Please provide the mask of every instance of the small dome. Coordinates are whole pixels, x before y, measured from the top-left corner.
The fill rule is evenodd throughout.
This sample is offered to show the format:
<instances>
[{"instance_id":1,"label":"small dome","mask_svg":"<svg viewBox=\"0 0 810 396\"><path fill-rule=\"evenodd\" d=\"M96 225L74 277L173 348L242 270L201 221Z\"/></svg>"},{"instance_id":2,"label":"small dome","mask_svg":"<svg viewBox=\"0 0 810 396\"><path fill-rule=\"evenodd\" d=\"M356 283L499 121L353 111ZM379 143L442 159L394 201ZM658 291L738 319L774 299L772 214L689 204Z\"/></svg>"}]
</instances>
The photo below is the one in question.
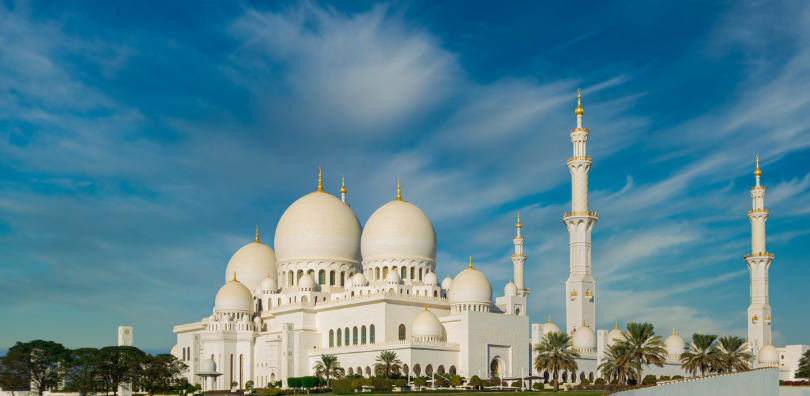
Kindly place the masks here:
<instances>
[{"instance_id":1,"label":"small dome","mask_svg":"<svg viewBox=\"0 0 810 396\"><path fill-rule=\"evenodd\" d=\"M399 284L401 279L397 271L389 271L385 278L385 282L388 283L392 283Z\"/></svg>"},{"instance_id":2,"label":"small dome","mask_svg":"<svg viewBox=\"0 0 810 396\"><path fill-rule=\"evenodd\" d=\"M759 352L758 361L760 365L768 367L774 367L778 366L779 360L779 354L776 348L769 343L762 347Z\"/></svg>"},{"instance_id":3,"label":"small dome","mask_svg":"<svg viewBox=\"0 0 810 396\"><path fill-rule=\"evenodd\" d=\"M672 334L667 338L664 343L668 354L671 355L680 355L684 352L685 348L685 343L683 339L675 333L674 328Z\"/></svg>"},{"instance_id":4,"label":"small dome","mask_svg":"<svg viewBox=\"0 0 810 396\"><path fill-rule=\"evenodd\" d=\"M216 373L216 362L210 359L204 359L200 364L200 372L203 373Z\"/></svg>"},{"instance_id":5,"label":"small dome","mask_svg":"<svg viewBox=\"0 0 810 396\"><path fill-rule=\"evenodd\" d=\"M299 279L298 286L299 288L303 290L315 290L317 285L313 277L309 274L305 274Z\"/></svg>"},{"instance_id":6,"label":"small dome","mask_svg":"<svg viewBox=\"0 0 810 396\"><path fill-rule=\"evenodd\" d=\"M423 280L424 284L430 286L436 286L438 283L438 279L435 273L431 272L429 272L424 276Z\"/></svg>"},{"instance_id":7,"label":"small dome","mask_svg":"<svg viewBox=\"0 0 810 396\"><path fill-rule=\"evenodd\" d=\"M546 323L543 324L542 327L543 336L547 335L545 334L560 332L560 330L555 324L550 321L550 317L549 317Z\"/></svg>"},{"instance_id":8,"label":"small dome","mask_svg":"<svg viewBox=\"0 0 810 396\"><path fill-rule=\"evenodd\" d=\"M265 278L261 280L260 287L261 291L268 291L266 292L274 291L278 289L277 281L268 274Z\"/></svg>"},{"instance_id":9,"label":"small dome","mask_svg":"<svg viewBox=\"0 0 810 396\"><path fill-rule=\"evenodd\" d=\"M470 266L470 267L460 272L452 282L452 286L449 291L449 298L451 303L458 303L462 302L475 303L491 303L492 295L492 291L490 283L484 274Z\"/></svg>"},{"instance_id":10,"label":"small dome","mask_svg":"<svg viewBox=\"0 0 810 396\"><path fill-rule=\"evenodd\" d=\"M176 344L171 348L170 353L170 354L178 358L179 359L181 358L179 346L180 345Z\"/></svg>"},{"instance_id":11,"label":"small dome","mask_svg":"<svg viewBox=\"0 0 810 396\"><path fill-rule=\"evenodd\" d=\"M413 204L402 200L394 200L377 209L369 218L363 229L361 241L362 256L364 260L371 260L379 258L412 257L435 261L437 247L435 231L432 224L423 211Z\"/></svg>"},{"instance_id":12,"label":"small dome","mask_svg":"<svg viewBox=\"0 0 810 396\"><path fill-rule=\"evenodd\" d=\"M587 326L582 326L577 329L574 333L573 338L573 347L577 349L584 350L596 349L596 338L593 331Z\"/></svg>"},{"instance_id":13,"label":"small dome","mask_svg":"<svg viewBox=\"0 0 810 396\"><path fill-rule=\"evenodd\" d=\"M436 315L426 309L423 312L419 313L414 319L412 323L411 330L413 337L422 338L430 338L441 339L443 335L443 327L436 316Z\"/></svg>"},{"instance_id":14,"label":"small dome","mask_svg":"<svg viewBox=\"0 0 810 396\"><path fill-rule=\"evenodd\" d=\"M449 290L451 287L452 283L452 279L450 276L446 276L442 281L441 286L442 289Z\"/></svg>"},{"instance_id":15,"label":"small dome","mask_svg":"<svg viewBox=\"0 0 810 396\"><path fill-rule=\"evenodd\" d=\"M276 229L274 245L276 249L276 256L279 262L297 259L333 259L359 262L360 256L360 239L361 227L353 211L343 202L330 194L320 191L316 191L303 196L290 205L281 216Z\"/></svg>"},{"instance_id":16,"label":"small dome","mask_svg":"<svg viewBox=\"0 0 810 396\"><path fill-rule=\"evenodd\" d=\"M504 288L504 295L507 296L516 296L518 292L518 290L514 282L510 281Z\"/></svg>"},{"instance_id":17,"label":"small dome","mask_svg":"<svg viewBox=\"0 0 810 396\"><path fill-rule=\"evenodd\" d=\"M232 280L225 283L219 290L215 299L215 309L219 311L244 311L249 312L252 310L253 302L252 294L248 288L237 280Z\"/></svg>"},{"instance_id":18,"label":"small dome","mask_svg":"<svg viewBox=\"0 0 810 396\"><path fill-rule=\"evenodd\" d=\"M352 285L356 287L366 286L368 282L363 273L357 272L352 278Z\"/></svg>"},{"instance_id":19,"label":"small dome","mask_svg":"<svg viewBox=\"0 0 810 396\"><path fill-rule=\"evenodd\" d=\"M625 336L623 332L618 328L617 323L613 330L610 331L607 336L607 342L608 346L610 346L614 345L617 341L624 340L625 340Z\"/></svg>"}]
</instances>

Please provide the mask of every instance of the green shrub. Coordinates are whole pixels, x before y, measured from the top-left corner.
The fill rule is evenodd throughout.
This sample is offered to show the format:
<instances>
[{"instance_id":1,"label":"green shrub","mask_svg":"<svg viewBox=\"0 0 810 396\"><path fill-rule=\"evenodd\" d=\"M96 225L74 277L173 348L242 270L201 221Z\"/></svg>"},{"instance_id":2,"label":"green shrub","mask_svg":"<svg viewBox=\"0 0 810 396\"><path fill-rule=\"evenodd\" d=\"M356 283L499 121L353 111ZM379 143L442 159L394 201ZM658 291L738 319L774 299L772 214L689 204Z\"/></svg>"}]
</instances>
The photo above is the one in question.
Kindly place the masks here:
<instances>
[{"instance_id":1,"label":"green shrub","mask_svg":"<svg viewBox=\"0 0 810 396\"><path fill-rule=\"evenodd\" d=\"M645 376L642 381L642 385L655 385L657 382L657 380L655 376L650 374Z\"/></svg>"},{"instance_id":2,"label":"green shrub","mask_svg":"<svg viewBox=\"0 0 810 396\"><path fill-rule=\"evenodd\" d=\"M684 378L684 377L680 375L676 375L672 377L672 380L679 380Z\"/></svg>"},{"instance_id":3,"label":"green shrub","mask_svg":"<svg viewBox=\"0 0 810 396\"><path fill-rule=\"evenodd\" d=\"M501 380L499 377L495 376L492 376L488 381L491 385L492 386L497 386L501 385Z\"/></svg>"},{"instance_id":4,"label":"green shrub","mask_svg":"<svg viewBox=\"0 0 810 396\"><path fill-rule=\"evenodd\" d=\"M535 383L532 385L532 389L540 391L539 390L544 390L544 384L542 383Z\"/></svg>"},{"instance_id":5,"label":"green shrub","mask_svg":"<svg viewBox=\"0 0 810 396\"><path fill-rule=\"evenodd\" d=\"M449 381L449 385L453 387L457 387L463 384L463 378L457 375L453 375L450 379Z\"/></svg>"},{"instance_id":6,"label":"green shrub","mask_svg":"<svg viewBox=\"0 0 810 396\"><path fill-rule=\"evenodd\" d=\"M375 391L388 392L392 391L393 381L389 379L385 378L380 378L374 377L376 378L371 378L371 385Z\"/></svg>"},{"instance_id":7,"label":"green shrub","mask_svg":"<svg viewBox=\"0 0 810 396\"><path fill-rule=\"evenodd\" d=\"M580 384L586 386L590 385L592 383L586 378L581 380Z\"/></svg>"},{"instance_id":8,"label":"green shrub","mask_svg":"<svg viewBox=\"0 0 810 396\"><path fill-rule=\"evenodd\" d=\"M609 384L612 385L617 385L619 384L618 379L614 379L612 380L611 380Z\"/></svg>"},{"instance_id":9,"label":"green shrub","mask_svg":"<svg viewBox=\"0 0 810 396\"><path fill-rule=\"evenodd\" d=\"M594 383L596 385L605 385L605 380L602 378L597 378Z\"/></svg>"},{"instance_id":10,"label":"green shrub","mask_svg":"<svg viewBox=\"0 0 810 396\"><path fill-rule=\"evenodd\" d=\"M671 379L670 376L660 376L659 379L659 381L669 381Z\"/></svg>"},{"instance_id":11,"label":"green shrub","mask_svg":"<svg viewBox=\"0 0 810 396\"><path fill-rule=\"evenodd\" d=\"M514 388L520 388L521 386L521 381L513 381L510 386Z\"/></svg>"},{"instance_id":12,"label":"green shrub","mask_svg":"<svg viewBox=\"0 0 810 396\"><path fill-rule=\"evenodd\" d=\"M333 380L331 384L332 390L335 393L352 393L355 388L352 387L352 382L355 380L351 378L345 378L338 380Z\"/></svg>"},{"instance_id":13,"label":"green shrub","mask_svg":"<svg viewBox=\"0 0 810 396\"><path fill-rule=\"evenodd\" d=\"M294 389L303 387L302 386L302 378L300 377L288 377L287 380L287 386Z\"/></svg>"},{"instance_id":14,"label":"green shrub","mask_svg":"<svg viewBox=\"0 0 810 396\"><path fill-rule=\"evenodd\" d=\"M394 385L401 388L407 386L407 379L401 378L400 379L396 379L393 381Z\"/></svg>"},{"instance_id":15,"label":"green shrub","mask_svg":"<svg viewBox=\"0 0 810 396\"><path fill-rule=\"evenodd\" d=\"M425 378L423 377L415 377L413 381L415 386L419 387L423 387L425 386L427 382Z\"/></svg>"},{"instance_id":16,"label":"green shrub","mask_svg":"<svg viewBox=\"0 0 810 396\"><path fill-rule=\"evenodd\" d=\"M305 377L301 377L301 386L305 388L310 389L315 387L319 384L320 380L320 378L315 376L303 376Z\"/></svg>"},{"instance_id":17,"label":"green shrub","mask_svg":"<svg viewBox=\"0 0 810 396\"><path fill-rule=\"evenodd\" d=\"M476 375L473 375L468 382L468 385L474 387L480 387L482 382L480 378Z\"/></svg>"}]
</instances>

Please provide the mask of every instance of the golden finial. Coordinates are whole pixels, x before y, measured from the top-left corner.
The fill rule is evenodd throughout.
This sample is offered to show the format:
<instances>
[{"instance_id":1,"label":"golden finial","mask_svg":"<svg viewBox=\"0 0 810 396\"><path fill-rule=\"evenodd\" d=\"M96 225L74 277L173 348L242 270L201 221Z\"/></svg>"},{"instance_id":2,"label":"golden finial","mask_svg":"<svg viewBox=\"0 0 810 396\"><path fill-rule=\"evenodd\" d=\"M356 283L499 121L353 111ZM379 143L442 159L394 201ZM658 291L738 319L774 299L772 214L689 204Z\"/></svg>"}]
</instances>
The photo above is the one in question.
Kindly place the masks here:
<instances>
[{"instance_id":1,"label":"golden finial","mask_svg":"<svg viewBox=\"0 0 810 396\"><path fill-rule=\"evenodd\" d=\"M516 228L520 229L522 226L520 220L520 214L518 210L517 215L517 219Z\"/></svg>"},{"instance_id":2,"label":"golden finial","mask_svg":"<svg viewBox=\"0 0 810 396\"><path fill-rule=\"evenodd\" d=\"M232 281L235 282L237 281L236 276L236 272L233 273L233 277Z\"/></svg>"},{"instance_id":3,"label":"golden finial","mask_svg":"<svg viewBox=\"0 0 810 396\"><path fill-rule=\"evenodd\" d=\"M473 269L471 255L469 258L469 265L468 269Z\"/></svg>"},{"instance_id":4,"label":"golden finial","mask_svg":"<svg viewBox=\"0 0 810 396\"><path fill-rule=\"evenodd\" d=\"M258 224L256 224L255 239L255 243L259 243L260 242L259 235L259 228Z\"/></svg>"},{"instance_id":5,"label":"golden finial","mask_svg":"<svg viewBox=\"0 0 810 396\"><path fill-rule=\"evenodd\" d=\"M550 314L549 314L547 319L547 323L551 323L550 316Z\"/></svg>"},{"instance_id":6,"label":"golden finial","mask_svg":"<svg viewBox=\"0 0 810 396\"><path fill-rule=\"evenodd\" d=\"M425 304L424 307L424 311L427 312L428 310L427 304Z\"/></svg>"},{"instance_id":7,"label":"golden finial","mask_svg":"<svg viewBox=\"0 0 810 396\"><path fill-rule=\"evenodd\" d=\"M584 319L582 322L582 327L587 327L587 325Z\"/></svg>"},{"instance_id":8,"label":"golden finial","mask_svg":"<svg viewBox=\"0 0 810 396\"><path fill-rule=\"evenodd\" d=\"M675 328L673 328L672 331L672 335L676 335Z\"/></svg>"},{"instance_id":9,"label":"golden finial","mask_svg":"<svg viewBox=\"0 0 810 396\"><path fill-rule=\"evenodd\" d=\"M759 167L759 161L758 154L755 156L756 160L756 168L754 172L754 175L757 177L761 176L762 173Z\"/></svg>"},{"instance_id":10,"label":"golden finial","mask_svg":"<svg viewBox=\"0 0 810 396\"><path fill-rule=\"evenodd\" d=\"M318 181L317 191L319 192L323 192L323 185L322 168L320 164L318 167L319 168Z\"/></svg>"},{"instance_id":11,"label":"golden finial","mask_svg":"<svg viewBox=\"0 0 810 396\"><path fill-rule=\"evenodd\" d=\"M397 201L401 201L402 200L401 189L400 179L398 176L397 181L397 194L396 199Z\"/></svg>"},{"instance_id":12,"label":"golden finial","mask_svg":"<svg viewBox=\"0 0 810 396\"><path fill-rule=\"evenodd\" d=\"M614 328L614 330L618 330L618 322L616 322Z\"/></svg>"},{"instance_id":13,"label":"golden finial","mask_svg":"<svg viewBox=\"0 0 810 396\"><path fill-rule=\"evenodd\" d=\"M584 114L584 110L582 106L581 105L581 91L579 88L577 91L578 106L575 110L575 115L580 116L581 116Z\"/></svg>"},{"instance_id":14,"label":"golden finial","mask_svg":"<svg viewBox=\"0 0 810 396\"><path fill-rule=\"evenodd\" d=\"M340 192L341 194L345 194L347 191L346 187L345 186L345 175L342 175L342 179Z\"/></svg>"}]
</instances>

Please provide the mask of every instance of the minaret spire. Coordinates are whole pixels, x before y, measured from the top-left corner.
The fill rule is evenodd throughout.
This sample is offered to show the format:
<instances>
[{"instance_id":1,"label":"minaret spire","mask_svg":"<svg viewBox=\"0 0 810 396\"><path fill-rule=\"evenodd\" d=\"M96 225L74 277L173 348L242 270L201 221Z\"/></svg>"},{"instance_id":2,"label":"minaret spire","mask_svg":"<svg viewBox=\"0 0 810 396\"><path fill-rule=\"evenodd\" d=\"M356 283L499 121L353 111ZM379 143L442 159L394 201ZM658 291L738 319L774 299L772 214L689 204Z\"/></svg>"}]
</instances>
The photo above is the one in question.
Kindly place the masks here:
<instances>
[{"instance_id":1,"label":"minaret spire","mask_svg":"<svg viewBox=\"0 0 810 396\"><path fill-rule=\"evenodd\" d=\"M518 211L517 216L517 221L515 225L516 231L516 235L513 239L514 249L514 253L511 257L513 264L513 271L514 283L518 290L518 295L524 297L529 294L529 290L525 288L524 275L524 271L526 256L523 252L524 239L521 234L522 225L520 221L520 215Z\"/></svg>"},{"instance_id":2,"label":"minaret spire","mask_svg":"<svg viewBox=\"0 0 810 396\"><path fill-rule=\"evenodd\" d=\"M341 180L341 187L340 191L341 197L342 202L346 203L346 196L347 190L345 186L345 175L342 175Z\"/></svg>"},{"instance_id":3,"label":"minaret spire","mask_svg":"<svg viewBox=\"0 0 810 396\"><path fill-rule=\"evenodd\" d=\"M595 328L595 282L592 276L591 267L591 231L598 218L596 213L589 212L588 205L588 176L592 163L591 158L587 157L586 148L589 132L587 128L582 127L582 119L584 112L581 101L581 90L577 90L577 106L575 110L577 126L569 132L573 148L573 156L566 161L571 177L572 194L571 213L564 214L563 220L569 232L569 277L566 283L566 329L569 334L583 324L591 328Z\"/></svg>"},{"instance_id":4,"label":"minaret spire","mask_svg":"<svg viewBox=\"0 0 810 396\"><path fill-rule=\"evenodd\" d=\"M747 211L751 226L751 254L744 257L750 272L750 304L748 310L748 337L751 350L755 357L754 361L758 361L756 356L761 348L771 342L771 308L769 304L768 279L769 268L774 258L773 254L767 253L766 244L765 223L769 214L768 210L764 208L765 187L760 184L760 179L762 172L759 166L759 159L757 154L756 159L756 167L754 172L755 180L755 186L750 189L750 193L752 200L752 210Z\"/></svg>"},{"instance_id":5,"label":"minaret spire","mask_svg":"<svg viewBox=\"0 0 810 396\"><path fill-rule=\"evenodd\" d=\"M260 242L259 235L259 228L258 224L256 224L255 239L255 243L259 243Z\"/></svg>"},{"instance_id":6,"label":"minaret spire","mask_svg":"<svg viewBox=\"0 0 810 396\"><path fill-rule=\"evenodd\" d=\"M397 181L397 192L396 199L397 201L401 201L402 199L402 195L401 188L400 179L398 176Z\"/></svg>"}]
</instances>

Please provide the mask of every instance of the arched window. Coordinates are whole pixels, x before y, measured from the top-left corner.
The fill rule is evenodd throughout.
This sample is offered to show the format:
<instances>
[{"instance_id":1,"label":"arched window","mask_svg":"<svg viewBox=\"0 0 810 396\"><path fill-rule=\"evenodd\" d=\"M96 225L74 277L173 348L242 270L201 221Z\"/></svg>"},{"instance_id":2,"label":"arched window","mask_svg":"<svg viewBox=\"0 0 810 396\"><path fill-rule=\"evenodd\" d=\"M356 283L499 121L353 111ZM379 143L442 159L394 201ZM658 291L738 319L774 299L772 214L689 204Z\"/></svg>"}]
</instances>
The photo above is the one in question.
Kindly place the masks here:
<instances>
[{"instance_id":1,"label":"arched window","mask_svg":"<svg viewBox=\"0 0 810 396\"><path fill-rule=\"evenodd\" d=\"M453 366L451 365L448 371L449 374L451 375L455 375L457 374L455 366Z\"/></svg>"},{"instance_id":2,"label":"arched window","mask_svg":"<svg viewBox=\"0 0 810 396\"><path fill-rule=\"evenodd\" d=\"M443 365L439 365L437 369L437 374L442 375L446 374L445 373L445 369Z\"/></svg>"},{"instance_id":3,"label":"arched window","mask_svg":"<svg viewBox=\"0 0 810 396\"><path fill-rule=\"evenodd\" d=\"M367 339L366 336L367 334L365 325L364 324L361 328L361 344L366 344Z\"/></svg>"},{"instance_id":4,"label":"arched window","mask_svg":"<svg viewBox=\"0 0 810 396\"><path fill-rule=\"evenodd\" d=\"M400 272L401 272L400 276L402 279L406 279L407 277L407 268L403 266L402 268L401 266Z\"/></svg>"},{"instance_id":5,"label":"arched window","mask_svg":"<svg viewBox=\"0 0 810 396\"><path fill-rule=\"evenodd\" d=\"M301 301L303 303L308 303L308 297L306 296L302 296Z\"/></svg>"},{"instance_id":6,"label":"arched window","mask_svg":"<svg viewBox=\"0 0 810 396\"><path fill-rule=\"evenodd\" d=\"M355 327L353 327L352 335L353 345L357 345L358 343L358 329L355 325Z\"/></svg>"},{"instance_id":7,"label":"arched window","mask_svg":"<svg viewBox=\"0 0 810 396\"><path fill-rule=\"evenodd\" d=\"M376 268L375 269L375 279L378 280L380 279L380 268L378 267Z\"/></svg>"},{"instance_id":8,"label":"arched window","mask_svg":"<svg viewBox=\"0 0 810 396\"><path fill-rule=\"evenodd\" d=\"M345 272L341 271L340 274L340 285L342 288L345 284Z\"/></svg>"},{"instance_id":9,"label":"arched window","mask_svg":"<svg viewBox=\"0 0 810 396\"><path fill-rule=\"evenodd\" d=\"M438 291L436 290L434 290L434 297L438 297Z\"/></svg>"},{"instance_id":10,"label":"arched window","mask_svg":"<svg viewBox=\"0 0 810 396\"><path fill-rule=\"evenodd\" d=\"M234 379L234 363L233 354L230 354L230 363L229 378L229 382L228 386L230 386L230 383L232 383Z\"/></svg>"},{"instance_id":11,"label":"arched window","mask_svg":"<svg viewBox=\"0 0 810 396\"><path fill-rule=\"evenodd\" d=\"M386 266L387 267L383 267L382 277L385 278L386 278L389 271L388 267Z\"/></svg>"},{"instance_id":12,"label":"arched window","mask_svg":"<svg viewBox=\"0 0 810 396\"><path fill-rule=\"evenodd\" d=\"M263 311L262 301L260 298L258 301L258 310L259 312Z\"/></svg>"},{"instance_id":13,"label":"arched window","mask_svg":"<svg viewBox=\"0 0 810 396\"><path fill-rule=\"evenodd\" d=\"M410 270L410 279L414 279L415 271L415 267L411 267Z\"/></svg>"},{"instance_id":14,"label":"arched window","mask_svg":"<svg viewBox=\"0 0 810 396\"><path fill-rule=\"evenodd\" d=\"M303 275L304 274L303 270L298 270L296 280L296 286L299 283L300 279Z\"/></svg>"},{"instance_id":15,"label":"arched window","mask_svg":"<svg viewBox=\"0 0 810 396\"><path fill-rule=\"evenodd\" d=\"M344 338L345 340L344 345L349 346L347 345L351 345L350 342L350 331L348 327L347 326L344 330Z\"/></svg>"},{"instance_id":16,"label":"arched window","mask_svg":"<svg viewBox=\"0 0 810 396\"><path fill-rule=\"evenodd\" d=\"M413 372L414 376L418 376L417 377L421 375L421 368L419 364L415 364L413 367Z\"/></svg>"},{"instance_id":17,"label":"arched window","mask_svg":"<svg viewBox=\"0 0 810 396\"><path fill-rule=\"evenodd\" d=\"M431 364L428 364L425 368L425 375L430 376L432 376L433 372L433 368Z\"/></svg>"},{"instance_id":18,"label":"arched window","mask_svg":"<svg viewBox=\"0 0 810 396\"><path fill-rule=\"evenodd\" d=\"M329 333L329 346L330 348L334 346L334 330L330 330Z\"/></svg>"},{"instance_id":19,"label":"arched window","mask_svg":"<svg viewBox=\"0 0 810 396\"><path fill-rule=\"evenodd\" d=\"M337 331L337 346L341 346L342 341L341 338L341 329L338 328Z\"/></svg>"},{"instance_id":20,"label":"arched window","mask_svg":"<svg viewBox=\"0 0 810 396\"><path fill-rule=\"evenodd\" d=\"M420 268L419 271L419 281L422 281L423 275L423 269Z\"/></svg>"},{"instance_id":21,"label":"arched window","mask_svg":"<svg viewBox=\"0 0 810 396\"><path fill-rule=\"evenodd\" d=\"M333 270L331 271L330 272L330 279L329 284L332 286L334 286L336 281L336 274L334 270Z\"/></svg>"},{"instance_id":22,"label":"arched window","mask_svg":"<svg viewBox=\"0 0 810 396\"><path fill-rule=\"evenodd\" d=\"M244 383L243 379L244 359L242 354L240 354L239 359L239 388L242 389Z\"/></svg>"},{"instance_id":23,"label":"arched window","mask_svg":"<svg viewBox=\"0 0 810 396\"><path fill-rule=\"evenodd\" d=\"M404 324L400 324L399 326L398 333L398 339L401 340L405 340L406 338L406 328Z\"/></svg>"},{"instance_id":24,"label":"arched window","mask_svg":"<svg viewBox=\"0 0 810 396\"><path fill-rule=\"evenodd\" d=\"M375 327L372 323L369 328L369 340L370 344L374 344L375 342Z\"/></svg>"}]
</instances>

